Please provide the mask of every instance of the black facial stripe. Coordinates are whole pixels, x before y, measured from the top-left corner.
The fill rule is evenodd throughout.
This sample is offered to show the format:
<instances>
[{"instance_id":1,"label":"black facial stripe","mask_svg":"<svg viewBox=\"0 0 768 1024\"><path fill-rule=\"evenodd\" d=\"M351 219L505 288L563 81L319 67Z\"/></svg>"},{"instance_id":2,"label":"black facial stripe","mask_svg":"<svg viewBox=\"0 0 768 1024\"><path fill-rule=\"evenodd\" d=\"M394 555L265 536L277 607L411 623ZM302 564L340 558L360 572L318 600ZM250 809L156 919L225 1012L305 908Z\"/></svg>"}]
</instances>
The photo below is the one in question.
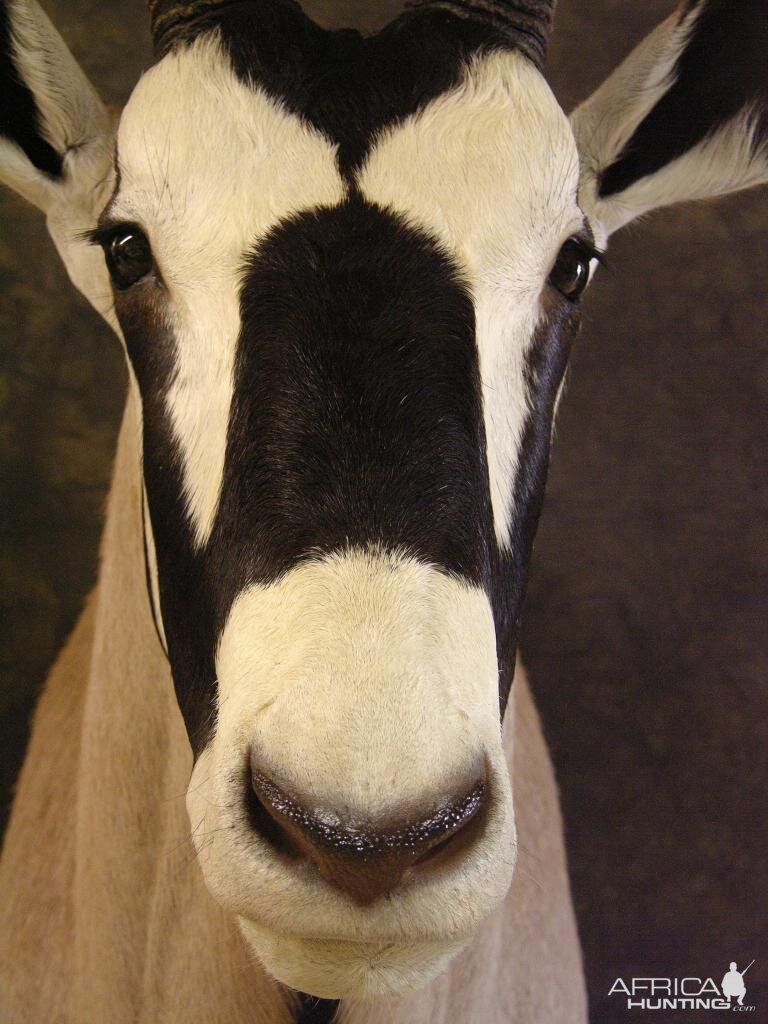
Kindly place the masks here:
<instances>
[{"instance_id":1,"label":"black facial stripe","mask_svg":"<svg viewBox=\"0 0 768 1024\"><path fill-rule=\"evenodd\" d=\"M231 542L231 526L247 503L251 508L249 536L242 535L237 560L249 564L252 576L267 583L307 554L373 543L404 550L481 585L488 578L488 557L484 537L490 516L482 414L472 303L451 262L432 241L394 215L356 197L338 207L321 209L286 220L260 243L250 260L242 292L242 320L222 495L212 543L221 536Z\"/></svg>"},{"instance_id":2,"label":"black facial stripe","mask_svg":"<svg viewBox=\"0 0 768 1024\"><path fill-rule=\"evenodd\" d=\"M115 292L115 307L142 398L143 473L156 553L161 613L177 699L195 752L205 745L212 717L215 689L214 642L205 567L196 554L184 498L184 481L181 458L164 401L175 372L175 339L165 317L165 297L161 287L150 281L125 292ZM148 600L154 601L148 579Z\"/></svg>"},{"instance_id":3,"label":"black facial stripe","mask_svg":"<svg viewBox=\"0 0 768 1024\"><path fill-rule=\"evenodd\" d=\"M211 534L203 551L196 551L183 497L183 472L163 400L173 373L173 340L158 309L148 317L152 288L142 284L116 303L143 395L145 476L157 553L162 615L177 694L195 754L200 753L211 733L216 692L215 650L234 599L250 583L268 584L303 560L356 546L402 551L486 589L495 609L504 702L514 661L514 633L527 558L520 550L502 558L495 549L472 301L452 261L435 241L360 196L353 177L378 130L412 113L459 82L468 57L499 43L491 29L437 10L411 11L376 37L364 40L355 32L325 33L306 18L295 4L229 5L216 19L237 74L275 97L339 145L339 164L348 184L348 200L336 207L306 212L283 222L258 243L245 268L241 300L241 322L221 494ZM514 515L535 520L527 491L518 498ZM533 474L543 484L545 468ZM530 458L541 455L530 443Z\"/></svg>"},{"instance_id":4,"label":"black facial stripe","mask_svg":"<svg viewBox=\"0 0 768 1024\"><path fill-rule=\"evenodd\" d=\"M270 583L301 560L356 545L401 550L490 590L492 525L472 303L454 267L438 245L391 214L354 197L342 205L299 215L275 228L250 257L242 289L240 334L220 504L205 550L195 551L183 496L183 476L164 401L174 366L174 341L164 324L159 287L149 282L117 297L116 306L143 398L145 480L156 547L163 621L178 699L196 753L207 741L215 693L214 651L233 600L249 583Z\"/></svg>"},{"instance_id":5,"label":"black facial stripe","mask_svg":"<svg viewBox=\"0 0 768 1024\"><path fill-rule=\"evenodd\" d=\"M0 135L10 139L20 147L35 167L51 176L58 177L62 175L62 157L42 136L39 112L33 95L23 80L15 65L12 55L11 27L8 6L5 0L0 0Z\"/></svg>"},{"instance_id":6,"label":"black facial stripe","mask_svg":"<svg viewBox=\"0 0 768 1024\"><path fill-rule=\"evenodd\" d=\"M641 178L659 170L729 122L748 106L754 104L757 110L756 148L768 141L768 75L765 70L768 51L768 21L764 0L705 0L688 44L677 61L674 84L639 126L615 163L603 173L600 185L600 196L608 196L622 191ZM686 13L696 5L688 4Z\"/></svg>"},{"instance_id":7,"label":"black facial stripe","mask_svg":"<svg viewBox=\"0 0 768 1024\"><path fill-rule=\"evenodd\" d=\"M163 621L179 704L196 754L205 746L213 726L216 689L215 650L233 600L250 583L270 583L305 559L359 545L402 551L484 588L491 599L496 624L502 709L505 704L514 667L517 625L531 545L544 491L554 402L566 361L576 313L566 301L554 300L530 347L526 380L531 402L515 485L510 552L499 553L494 541L472 302L451 261L435 242L391 214L355 196L341 205L300 214L274 228L249 258L241 295L241 325L220 502L209 542L196 552L183 496L183 476L164 401L174 367L174 340L164 321L159 287L148 283L118 297L116 305L143 398L145 480L156 547Z\"/></svg>"},{"instance_id":8,"label":"black facial stripe","mask_svg":"<svg viewBox=\"0 0 768 1024\"><path fill-rule=\"evenodd\" d=\"M142 545L144 557L145 580L153 624L158 641L167 657L168 653L161 631L159 615L160 611L156 606L154 591L152 583L152 571L150 565L150 560L144 507L142 503L141 521L142 525ZM146 502L146 489L143 485L143 497Z\"/></svg>"},{"instance_id":9,"label":"black facial stripe","mask_svg":"<svg viewBox=\"0 0 768 1024\"><path fill-rule=\"evenodd\" d=\"M556 397L566 369L572 341L580 321L578 307L560 299L548 301L547 313L540 322L526 357L525 377L530 407L525 423L519 454L515 484L509 549L497 553L492 601L496 626L501 711L503 716L514 674L518 621L524 599L531 551L543 502L549 462L553 416Z\"/></svg>"},{"instance_id":10,"label":"black facial stripe","mask_svg":"<svg viewBox=\"0 0 768 1024\"><path fill-rule=\"evenodd\" d=\"M378 132L417 112L445 91L459 85L465 65L474 54L511 45L490 23L462 18L442 9L410 10L376 35L364 38L356 30L326 31L307 18L296 3L235 4L194 23L193 37L204 23L218 28L238 78L260 88L339 145L338 162L341 173L351 181L354 171L359 168Z\"/></svg>"}]
</instances>

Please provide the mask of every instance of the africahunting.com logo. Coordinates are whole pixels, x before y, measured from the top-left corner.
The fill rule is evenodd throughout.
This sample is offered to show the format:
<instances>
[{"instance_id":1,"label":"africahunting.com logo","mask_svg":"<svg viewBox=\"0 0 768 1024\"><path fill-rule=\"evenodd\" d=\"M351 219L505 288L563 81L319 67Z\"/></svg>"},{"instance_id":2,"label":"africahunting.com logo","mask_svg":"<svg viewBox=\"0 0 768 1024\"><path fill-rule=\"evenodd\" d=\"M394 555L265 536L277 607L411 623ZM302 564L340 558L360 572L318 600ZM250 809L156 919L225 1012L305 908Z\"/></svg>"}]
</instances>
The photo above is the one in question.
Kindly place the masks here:
<instances>
[{"instance_id":1,"label":"africahunting.com logo","mask_svg":"<svg viewBox=\"0 0 768 1024\"><path fill-rule=\"evenodd\" d=\"M746 986L744 978L754 961L739 971L736 961L731 963L719 986L713 977L645 977L617 978L608 994L625 999L627 1010L721 1010L735 1012L755 1012L756 1006L745 1004Z\"/></svg>"}]
</instances>

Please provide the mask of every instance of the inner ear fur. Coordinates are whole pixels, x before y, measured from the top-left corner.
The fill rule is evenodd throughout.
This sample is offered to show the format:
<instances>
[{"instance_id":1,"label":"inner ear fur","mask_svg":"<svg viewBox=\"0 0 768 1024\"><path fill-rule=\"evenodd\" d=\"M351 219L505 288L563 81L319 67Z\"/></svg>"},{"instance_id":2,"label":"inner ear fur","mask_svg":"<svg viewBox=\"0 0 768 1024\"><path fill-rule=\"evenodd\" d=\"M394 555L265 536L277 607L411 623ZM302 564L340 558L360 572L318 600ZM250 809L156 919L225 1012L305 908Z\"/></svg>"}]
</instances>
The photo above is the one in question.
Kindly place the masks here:
<instances>
[{"instance_id":1,"label":"inner ear fur","mask_svg":"<svg viewBox=\"0 0 768 1024\"><path fill-rule=\"evenodd\" d=\"M687 0L631 53L607 81L571 117L581 155L583 190L606 234L647 210L674 202L714 196L768 181L768 22L764 0Z\"/></svg>"},{"instance_id":2,"label":"inner ear fur","mask_svg":"<svg viewBox=\"0 0 768 1024\"><path fill-rule=\"evenodd\" d=\"M79 150L98 140L109 138L111 131L110 117L95 91L46 15L35 0L0 0L0 179L44 209L53 193L50 189L66 177L66 159L68 154Z\"/></svg>"}]
</instances>

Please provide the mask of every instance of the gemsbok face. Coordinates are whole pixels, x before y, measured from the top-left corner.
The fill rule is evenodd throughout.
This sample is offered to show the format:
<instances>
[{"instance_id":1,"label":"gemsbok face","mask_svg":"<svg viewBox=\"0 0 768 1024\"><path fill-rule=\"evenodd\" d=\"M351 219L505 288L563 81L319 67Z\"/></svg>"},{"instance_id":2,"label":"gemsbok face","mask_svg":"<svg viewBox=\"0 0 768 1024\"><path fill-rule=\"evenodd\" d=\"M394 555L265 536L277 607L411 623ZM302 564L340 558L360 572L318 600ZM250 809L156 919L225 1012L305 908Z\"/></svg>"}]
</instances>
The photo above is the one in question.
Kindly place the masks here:
<instances>
[{"instance_id":1,"label":"gemsbok face","mask_svg":"<svg viewBox=\"0 0 768 1024\"><path fill-rule=\"evenodd\" d=\"M553 417L591 268L610 231L652 206L765 180L765 163L743 101L683 145L642 160L628 142L673 83L703 11L720 5L685 3L569 123L542 76L551 3L492 0L430 0L418 3L374 37L322 31L289 0L199 0L150 3L157 62L140 80L113 134L108 117L36 4L19 0L0 6L17 90L16 117L0 146L2 176L43 209L72 278L124 339L134 397L141 406L147 589L196 761L187 797L191 823L214 837L200 861L207 886L237 918L253 950L277 979L323 997L367 996L422 986L465 942L507 892L516 858L512 792L500 727L514 671L517 621L544 487Z\"/></svg>"}]
</instances>

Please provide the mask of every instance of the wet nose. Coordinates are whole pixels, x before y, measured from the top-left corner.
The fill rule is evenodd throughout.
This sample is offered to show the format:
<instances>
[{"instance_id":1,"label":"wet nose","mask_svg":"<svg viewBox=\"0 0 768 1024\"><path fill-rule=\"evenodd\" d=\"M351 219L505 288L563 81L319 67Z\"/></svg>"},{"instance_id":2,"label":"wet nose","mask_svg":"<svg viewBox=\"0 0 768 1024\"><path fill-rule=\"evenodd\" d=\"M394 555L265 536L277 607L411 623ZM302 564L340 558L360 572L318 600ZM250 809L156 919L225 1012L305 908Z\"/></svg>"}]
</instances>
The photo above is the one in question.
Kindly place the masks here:
<instances>
[{"instance_id":1,"label":"wet nose","mask_svg":"<svg viewBox=\"0 0 768 1024\"><path fill-rule=\"evenodd\" d=\"M455 787L452 795L425 806L424 813L373 821L345 820L327 808L312 808L311 803L280 787L256 766L252 764L251 820L259 835L285 855L302 858L314 864L324 878L362 904L368 904L394 890L404 882L410 870L418 865L419 871L429 872L466 849L474 840L478 831L487 788L484 772Z\"/></svg>"}]
</instances>

